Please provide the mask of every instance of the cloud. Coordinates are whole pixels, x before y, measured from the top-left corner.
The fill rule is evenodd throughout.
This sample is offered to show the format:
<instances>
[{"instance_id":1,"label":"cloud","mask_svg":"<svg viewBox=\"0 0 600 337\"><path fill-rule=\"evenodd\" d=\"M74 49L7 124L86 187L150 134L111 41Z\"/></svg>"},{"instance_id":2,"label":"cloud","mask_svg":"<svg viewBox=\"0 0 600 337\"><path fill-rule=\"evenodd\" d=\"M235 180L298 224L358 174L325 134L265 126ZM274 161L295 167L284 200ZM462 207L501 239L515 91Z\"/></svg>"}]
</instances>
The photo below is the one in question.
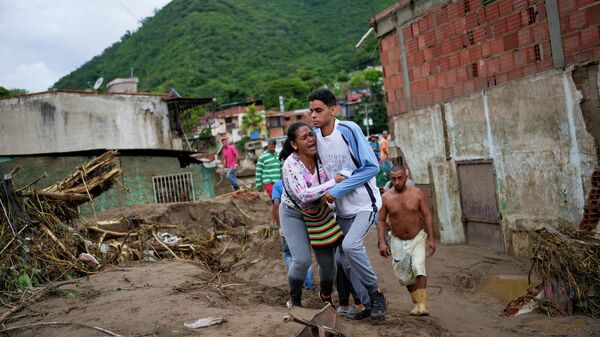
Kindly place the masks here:
<instances>
[{"instance_id":1,"label":"cloud","mask_svg":"<svg viewBox=\"0 0 600 337\"><path fill-rule=\"evenodd\" d=\"M110 0L92 1L70 0L32 0L22 1L0 0L0 86L17 86L32 91L48 88L60 78L74 70L115 42L128 30L133 31L140 26L139 19L153 15L153 10L167 4L171 0ZM21 80L19 74L28 74L29 78L25 81ZM38 72L30 72L31 68Z\"/></svg>"},{"instance_id":2,"label":"cloud","mask_svg":"<svg viewBox=\"0 0 600 337\"><path fill-rule=\"evenodd\" d=\"M15 88L26 88L28 91L33 92L43 91L47 90L58 77L58 75L51 70L45 63L41 62L40 63L30 64L21 64L17 66L11 71L4 73L4 71L0 70L0 85L8 89Z\"/></svg>"}]
</instances>

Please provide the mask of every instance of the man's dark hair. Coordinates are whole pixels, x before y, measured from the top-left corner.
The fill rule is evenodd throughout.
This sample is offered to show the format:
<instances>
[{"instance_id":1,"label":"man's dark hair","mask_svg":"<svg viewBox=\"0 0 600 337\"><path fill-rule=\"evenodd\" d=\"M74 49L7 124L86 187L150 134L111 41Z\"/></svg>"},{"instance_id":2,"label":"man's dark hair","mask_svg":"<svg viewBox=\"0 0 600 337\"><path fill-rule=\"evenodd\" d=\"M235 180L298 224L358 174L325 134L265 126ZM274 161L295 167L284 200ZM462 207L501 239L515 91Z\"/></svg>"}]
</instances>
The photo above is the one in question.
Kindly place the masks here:
<instances>
[{"instance_id":1,"label":"man's dark hair","mask_svg":"<svg viewBox=\"0 0 600 337\"><path fill-rule=\"evenodd\" d=\"M309 95L309 102L316 100L318 100L330 107L336 105L337 101L335 96L330 90L326 89L318 89L314 91Z\"/></svg>"},{"instance_id":2,"label":"man's dark hair","mask_svg":"<svg viewBox=\"0 0 600 337\"><path fill-rule=\"evenodd\" d=\"M398 164L394 164L390 170L390 172L400 171L401 170L406 172L405 168L402 166Z\"/></svg>"}]
</instances>

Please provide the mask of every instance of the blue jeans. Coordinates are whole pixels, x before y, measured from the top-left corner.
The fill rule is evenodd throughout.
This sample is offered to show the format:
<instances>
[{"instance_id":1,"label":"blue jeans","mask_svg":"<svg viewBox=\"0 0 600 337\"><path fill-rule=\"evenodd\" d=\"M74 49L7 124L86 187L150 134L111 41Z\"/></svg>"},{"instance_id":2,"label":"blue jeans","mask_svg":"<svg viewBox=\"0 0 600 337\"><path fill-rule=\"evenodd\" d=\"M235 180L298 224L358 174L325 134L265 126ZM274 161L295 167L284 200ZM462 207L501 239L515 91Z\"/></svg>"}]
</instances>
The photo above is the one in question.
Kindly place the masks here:
<instances>
[{"instance_id":1,"label":"blue jeans","mask_svg":"<svg viewBox=\"0 0 600 337\"><path fill-rule=\"evenodd\" d=\"M292 262L292 256L286 241L284 237L281 237L281 244L283 251L284 260L286 265L286 270L288 270L288 272ZM309 290L314 288L312 269L312 266L310 266L307 272L306 277L304 283L304 289L305 289Z\"/></svg>"},{"instance_id":2,"label":"blue jeans","mask_svg":"<svg viewBox=\"0 0 600 337\"><path fill-rule=\"evenodd\" d=\"M234 190L238 190L239 189L239 185L238 185L235 173L235 170L232 168L228 168L226 173L226 177L230 182Z\"/></svg>"},{"instance_id":3,"label":"blue jeans","mask_svg":"<svg viewBox=\"0 0 600 337\"><path fill-rule=\"evenodd\" d=\"M376 274L374 272L365 248L364 240L369 230L375 222L377 213L366 211L360 211L351 218L337 217L337 221L345 234L341 247L338 247L339 258L355 290L363 303L367 305L364 290L368 291L368 294L372 294L378 290L378 282Z\"/></svg>"}]
</instances>

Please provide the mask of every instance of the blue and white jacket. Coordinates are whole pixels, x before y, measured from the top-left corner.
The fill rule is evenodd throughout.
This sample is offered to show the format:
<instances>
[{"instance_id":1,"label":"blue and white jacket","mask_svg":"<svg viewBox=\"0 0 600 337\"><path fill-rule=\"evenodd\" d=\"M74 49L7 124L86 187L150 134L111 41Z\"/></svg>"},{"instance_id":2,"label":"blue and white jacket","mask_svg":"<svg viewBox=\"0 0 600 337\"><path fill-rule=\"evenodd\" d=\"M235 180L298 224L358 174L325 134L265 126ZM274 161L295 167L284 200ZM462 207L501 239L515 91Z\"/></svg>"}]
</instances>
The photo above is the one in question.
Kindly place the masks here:
<instances>
[{"instance_id":1,"label":"blue and white jacket","mask_svg":"<svg viewBox=\"0 0 600 337\"><path fill-rule=\"evenodd\" d=\"M376 186L375 177L379 171L378 161L370 145L357 124L353 122L335 120L335 127L331 135L324 137L318 128L314 130L317 140L318 152L328 176L332 177L346 167L353 171L353 175L337 184L329 192L336 200L336 206L339 216L352 216L361 211L371 211L376 212L381 206L381 196Z\"/></svg>"}]
</instances>

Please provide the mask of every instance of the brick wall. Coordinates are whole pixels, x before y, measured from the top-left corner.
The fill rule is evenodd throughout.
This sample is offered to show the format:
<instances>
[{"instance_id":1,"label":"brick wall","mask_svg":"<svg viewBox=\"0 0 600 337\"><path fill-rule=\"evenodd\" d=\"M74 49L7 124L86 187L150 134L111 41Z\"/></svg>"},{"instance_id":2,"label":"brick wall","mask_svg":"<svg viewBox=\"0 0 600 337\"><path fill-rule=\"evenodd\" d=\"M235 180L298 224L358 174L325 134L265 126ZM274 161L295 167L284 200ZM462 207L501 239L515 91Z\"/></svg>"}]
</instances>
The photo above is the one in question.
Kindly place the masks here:
<instances>
[{"instance_id":1,"label":"brick wall","mask_svg":"<svg viewBox=\"0 0 600 337\"><path fill-rule=\"evenodd\" d=\"M566 64L571 64L583 62L591 60L596 60L600 58L600 1L588 0L558 0L561 25L561 31Z\"/></svg>"},{"instance_id":2,"label":"brick wall","mask_svg":"<svg viewBox=\"0 0 600 337\"><path fill-rule=\"evenodd\" d=\"M410 83L412 108L416 109L443 102L507 82L553 68L548 21L544 0L498 0L484 6L481 0L462 0L448 2L432 9L402 26ZM595 59L600 56L600 0L558 0L562 36L566 63L570 64ZM409 110L405 93L400 60L399 38L396 30L382 37L380 48L381 59L384 70L384 80L389 117Z\"/></svg>"}]
</instances>

